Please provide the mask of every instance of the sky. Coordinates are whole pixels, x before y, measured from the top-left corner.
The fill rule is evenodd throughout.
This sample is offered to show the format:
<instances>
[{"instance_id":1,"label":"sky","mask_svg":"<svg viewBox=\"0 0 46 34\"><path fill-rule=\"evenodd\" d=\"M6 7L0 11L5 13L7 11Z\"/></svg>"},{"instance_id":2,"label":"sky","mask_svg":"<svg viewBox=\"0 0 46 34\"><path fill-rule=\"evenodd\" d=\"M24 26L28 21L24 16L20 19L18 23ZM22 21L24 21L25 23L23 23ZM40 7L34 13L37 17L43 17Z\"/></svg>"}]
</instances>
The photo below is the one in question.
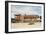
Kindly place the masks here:
<instances>
[{"instance_id":1,"label":"sky","mask_svg":"<svg viewBox=\"0 0 46 34\"><path fill-rule=\"evenodd\" d=\"M12 15L11 13L13 19L15 16L15 14L19 14L24 15L24 14L29 15L37 15L41 16L42 11L41 10L41 6L35 6L23 5L11 5L11 9Z\"/></svg>"}]
</instances>

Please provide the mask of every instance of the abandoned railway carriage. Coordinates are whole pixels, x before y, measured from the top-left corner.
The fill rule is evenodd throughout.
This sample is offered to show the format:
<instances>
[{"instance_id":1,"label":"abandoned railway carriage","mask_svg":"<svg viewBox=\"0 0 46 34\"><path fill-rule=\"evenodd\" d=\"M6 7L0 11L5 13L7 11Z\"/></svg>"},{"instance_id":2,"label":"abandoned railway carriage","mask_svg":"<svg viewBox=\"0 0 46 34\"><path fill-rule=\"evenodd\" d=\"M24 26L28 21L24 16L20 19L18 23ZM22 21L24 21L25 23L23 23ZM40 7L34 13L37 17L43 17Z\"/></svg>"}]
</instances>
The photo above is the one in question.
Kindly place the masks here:
<instances>
[{"instance_id":1,"label":"abandoned railway carriage","mask_svg":"<svg viewBox=\"0 0 46 34\"><path fill-rule=\"evenodd\" d=\"M18 15L14 15L17 16L13 19L12 17L11 22L14 23L19 23L20 21L25 23L26 22L31 22L29 21L34 22L41 22L41 16L35 15L22 15L24 16Z\"/></svg>"}]
</instances>

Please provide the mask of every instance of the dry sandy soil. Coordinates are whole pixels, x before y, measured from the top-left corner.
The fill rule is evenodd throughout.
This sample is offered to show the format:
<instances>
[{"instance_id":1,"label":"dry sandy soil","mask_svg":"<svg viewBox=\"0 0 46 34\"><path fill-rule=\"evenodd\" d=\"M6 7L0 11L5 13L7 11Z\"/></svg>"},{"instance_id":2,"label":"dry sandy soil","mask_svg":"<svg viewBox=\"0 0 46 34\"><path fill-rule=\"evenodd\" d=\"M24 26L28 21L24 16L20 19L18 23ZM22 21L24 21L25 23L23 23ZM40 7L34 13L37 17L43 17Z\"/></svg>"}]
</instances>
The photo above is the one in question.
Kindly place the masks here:
<instances>
[{"instance_id":1,"label":"dry sandy soil","mask_svg":"<svg viewBox=\"0 0 46 34\"><path fill-rule=\"evenodd\" d=\"M35 23L31 25L28 24L30 23L12 23L11 27L14 29L18 28L16 29L23 28L39 28L41 26L41 22L36 22L38 23Z\"/></svg>"}]
</instances>

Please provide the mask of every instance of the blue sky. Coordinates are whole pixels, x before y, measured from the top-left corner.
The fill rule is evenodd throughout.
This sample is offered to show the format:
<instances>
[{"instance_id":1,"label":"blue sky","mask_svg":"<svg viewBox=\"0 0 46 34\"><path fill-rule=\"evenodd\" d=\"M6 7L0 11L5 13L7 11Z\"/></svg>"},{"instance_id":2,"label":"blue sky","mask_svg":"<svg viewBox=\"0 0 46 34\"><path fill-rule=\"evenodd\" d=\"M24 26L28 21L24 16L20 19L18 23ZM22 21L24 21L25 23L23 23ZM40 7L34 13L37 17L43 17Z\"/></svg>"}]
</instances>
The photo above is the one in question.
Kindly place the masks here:
<instances>
[{"instance_id":1,"label":"blue sky","mask_svg":"<svg viewBox=\"0 0 46 34\"><path fill-rule=\"evenodd\" d=\"M12 5L11 7L12 11L11 9L13 15L13 13L16 14L20 14L25 15L23 14L32 15L41 15L39 16L43 15L40 13L42 13L41 8L41 6L31 6L27 5L29 6L25 5Z\"/></svg>"}]
</instances>

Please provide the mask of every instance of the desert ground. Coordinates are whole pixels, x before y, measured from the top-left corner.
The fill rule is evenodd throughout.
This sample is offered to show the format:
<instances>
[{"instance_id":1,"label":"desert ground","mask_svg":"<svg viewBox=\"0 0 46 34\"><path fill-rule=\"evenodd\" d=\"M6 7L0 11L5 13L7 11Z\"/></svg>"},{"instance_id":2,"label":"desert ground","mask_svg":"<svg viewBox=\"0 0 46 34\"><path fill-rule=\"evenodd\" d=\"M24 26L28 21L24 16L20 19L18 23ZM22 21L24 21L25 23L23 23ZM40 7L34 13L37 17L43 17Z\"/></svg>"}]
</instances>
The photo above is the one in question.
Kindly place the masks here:
<instances>
[{"instance_id":1,"label":"desert ground","mask_svg":"<svg viewBox=\"0 0 46 34\"><path fill-rule=\"evenodd\" d=\"M16 29L17 27L17 29L24 28L40 28L41 24L41 22L37 22L33 24L29 25L31 23L26 22L28 23L12 23L11 25L12 29Z\"/></svg>"}]
</instances>

